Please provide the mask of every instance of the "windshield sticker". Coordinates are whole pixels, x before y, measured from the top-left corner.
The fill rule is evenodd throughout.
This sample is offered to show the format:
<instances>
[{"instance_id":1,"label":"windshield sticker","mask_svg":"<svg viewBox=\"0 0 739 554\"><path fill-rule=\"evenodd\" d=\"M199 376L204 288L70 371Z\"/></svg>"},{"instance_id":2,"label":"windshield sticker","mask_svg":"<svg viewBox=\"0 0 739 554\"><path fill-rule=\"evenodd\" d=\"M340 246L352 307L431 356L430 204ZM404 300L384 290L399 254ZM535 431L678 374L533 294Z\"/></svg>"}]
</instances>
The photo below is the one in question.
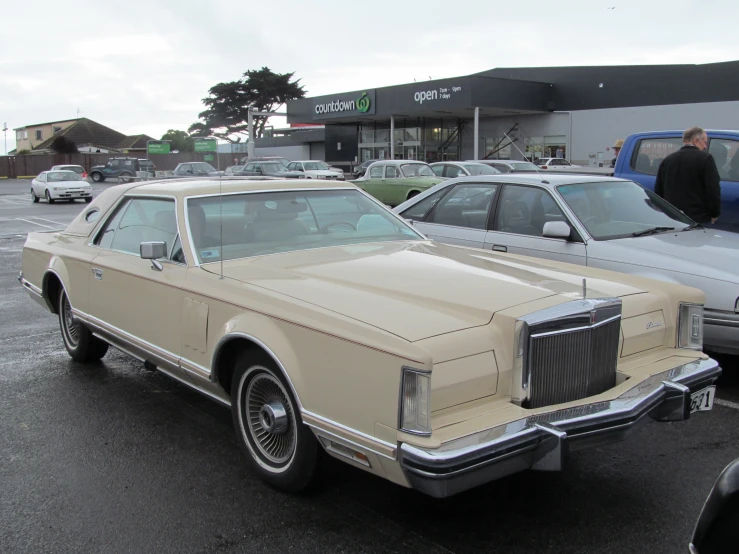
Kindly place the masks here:
<instances>
[{"instance_id":1,"label":"windshield sticker","mask_svg":"<svg viewBox=\"0 0 739 554\"><path fill-rule=\"evenodd\" d=\"M200 256L202 260L206 260L207 259L220 257L220 249L218 248L210 248L212 249L203 250L200 252Z\"/></svg>"}]
</instances>

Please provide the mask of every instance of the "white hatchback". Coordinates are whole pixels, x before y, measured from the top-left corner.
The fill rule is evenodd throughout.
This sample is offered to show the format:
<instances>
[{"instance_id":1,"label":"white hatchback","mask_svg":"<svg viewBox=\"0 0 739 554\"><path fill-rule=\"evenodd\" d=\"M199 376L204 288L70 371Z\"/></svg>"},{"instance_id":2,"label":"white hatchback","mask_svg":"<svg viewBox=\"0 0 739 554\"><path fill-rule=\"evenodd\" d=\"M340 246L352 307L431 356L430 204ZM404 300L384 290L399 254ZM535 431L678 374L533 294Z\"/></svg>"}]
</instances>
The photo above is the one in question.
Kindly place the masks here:
<instances>
[{"instance_id":1,"label":"white hatchback","mask_svg":"<svg viewBox=\"0 0 739 554\"><path fill-rule=\"evenodd\" d=\"M44 171L31 181L31 198L34 203L39 202L40 198L45 198L48 203L51 204L58 200L65 200L72 202L77 199L83 199L88 203L92 201L93 196L91 185L74 171L66 170L58 171Z\"/></svg>"}]
</instances>

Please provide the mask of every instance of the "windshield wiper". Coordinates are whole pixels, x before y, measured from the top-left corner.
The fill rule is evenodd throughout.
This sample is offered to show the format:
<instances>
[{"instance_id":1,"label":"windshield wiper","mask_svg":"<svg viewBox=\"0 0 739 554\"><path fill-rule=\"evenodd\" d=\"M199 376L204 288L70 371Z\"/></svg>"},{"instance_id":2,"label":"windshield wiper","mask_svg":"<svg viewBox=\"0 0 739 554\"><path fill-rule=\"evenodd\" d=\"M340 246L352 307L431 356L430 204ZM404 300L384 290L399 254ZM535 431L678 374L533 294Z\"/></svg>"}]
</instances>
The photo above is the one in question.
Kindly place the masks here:
<instances>
[{"instance_id":1,"label":"windshield wiper","mask_svg":"<svg viewBox=\"0 0 739 554\"><path fill-rule=\"evenodd\" d=\"M682 231L689 231L695 229L703 228L705 227L701 224L697 222L694 223L682 229Z\"/></svg>"},{"instance_id":2,"label":"windshield wiper","mask_svg":"<svg viewBox=\"0 0 739 554\"><path fill-rule=\"evenodd\" d=\"M659 226L632 233L631 236L634 237L644 236L661 232L674 230L674 227Z\"/></svg>"}]
</instances>

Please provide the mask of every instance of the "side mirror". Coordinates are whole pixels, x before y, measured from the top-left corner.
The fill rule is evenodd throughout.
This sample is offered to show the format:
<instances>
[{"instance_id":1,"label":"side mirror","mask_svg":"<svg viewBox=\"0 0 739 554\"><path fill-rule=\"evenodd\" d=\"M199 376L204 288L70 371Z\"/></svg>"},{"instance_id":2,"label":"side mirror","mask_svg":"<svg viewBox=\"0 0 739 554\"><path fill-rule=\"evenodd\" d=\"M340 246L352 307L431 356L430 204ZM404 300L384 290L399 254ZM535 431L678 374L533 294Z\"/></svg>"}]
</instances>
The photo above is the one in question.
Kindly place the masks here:
<instances>
[{"instance_id":1,"label":"side mirror","mask_svg":"<svg viewBox=\"0 0 739 554\"><path fill-rule=\"evenodd\" d=\"M561 239L568 239L571 233L571 229L569 225L562 221L551 221L544 224L542 235L543 237Z\"/></svg>"},{"instance_id":2,"label":"side mirror","mask_svg":"<svg viewBox=\"0 0 739 554\"><path fill-rule=\"evenodd\" d=\"M163 241L154 241L152 242L144 242L140 243L140 257L143 259L148 259L152 261L152 269L162 271L163 267L160 263L155 260L167 257L167 244Z\"/></svg>"},{"instance_id":3,"label":"side mirror","mask_svg":"<svg viewBox=\"0 0 739 554\"><path fill-rule=\"evenodd\" d=\"M739 459L736 459L725 468L719 476L710 492L698 519L689 548L691 554L727 554L734 551L739 541Z\"/></svg>"}]
</instances>

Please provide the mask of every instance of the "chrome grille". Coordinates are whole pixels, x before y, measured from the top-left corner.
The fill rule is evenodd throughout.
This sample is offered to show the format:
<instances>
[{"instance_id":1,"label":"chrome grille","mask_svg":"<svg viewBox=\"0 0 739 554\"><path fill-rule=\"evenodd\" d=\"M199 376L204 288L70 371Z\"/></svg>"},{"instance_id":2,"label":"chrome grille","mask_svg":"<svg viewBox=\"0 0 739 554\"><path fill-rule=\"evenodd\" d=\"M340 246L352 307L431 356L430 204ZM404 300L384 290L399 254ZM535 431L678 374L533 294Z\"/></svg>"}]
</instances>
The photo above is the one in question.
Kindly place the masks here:
<instances>
[{"instance_id":1,"label":"chrome grille","mask_svg":"<svg viewBox=\"0 0 739 554\"><path fill-rule=\"evenodd\" d=\"M620 299L590 299L571 302L525 316L519 320L517 352L519 352L515 372L521 378L519 394L513 393L524 407L535 408L568 402L599 394L615 386L621 315L621 304Z\"/></svg>"}]
</instances>

